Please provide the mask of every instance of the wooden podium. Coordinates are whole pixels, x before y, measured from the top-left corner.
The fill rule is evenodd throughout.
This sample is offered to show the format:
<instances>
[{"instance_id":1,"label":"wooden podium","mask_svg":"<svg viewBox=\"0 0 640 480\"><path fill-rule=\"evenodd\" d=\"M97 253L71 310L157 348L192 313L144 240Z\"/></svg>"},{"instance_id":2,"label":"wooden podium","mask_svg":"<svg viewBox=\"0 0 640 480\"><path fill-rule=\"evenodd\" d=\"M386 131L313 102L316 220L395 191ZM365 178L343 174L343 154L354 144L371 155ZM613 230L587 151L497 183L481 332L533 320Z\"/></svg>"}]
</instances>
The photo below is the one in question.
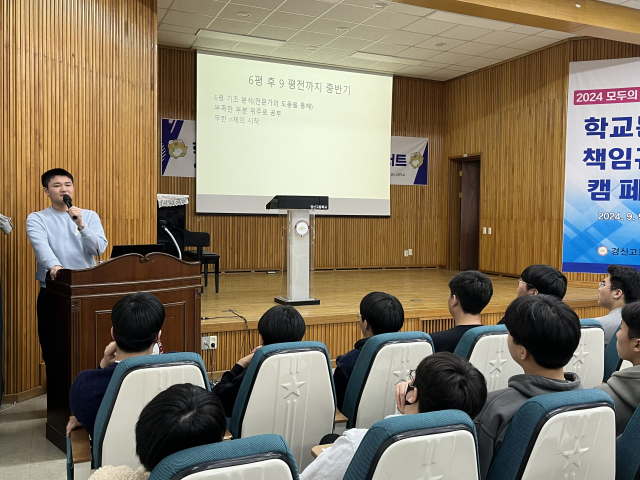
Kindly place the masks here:
<instances>
[{"instance_id":1,"label":"wooden podium","mask_svg":"<svg viewBox=\"0 0 640 480\"><path fill-rule=\"evenodd\" d=\"M147 255L130 254L112 259L89 269L77 270L60 270L55 281L47 278L47 299L51 315L48 320L55 324L54 342L58 346L56 356L47 368L47 414L46 437L60 449L66 451L66 425L70 416L69 397L70 388L78 373L84 370L97 368L107 346L111 340L111 311L114 304L125 295L141 291L153 293L163 302L167 314L162 329L162 343L165 352L182 351L201 352L201 288L200 265L194 262L186 262L164 253L152 253Z\"/></svg>"}]
</instances>

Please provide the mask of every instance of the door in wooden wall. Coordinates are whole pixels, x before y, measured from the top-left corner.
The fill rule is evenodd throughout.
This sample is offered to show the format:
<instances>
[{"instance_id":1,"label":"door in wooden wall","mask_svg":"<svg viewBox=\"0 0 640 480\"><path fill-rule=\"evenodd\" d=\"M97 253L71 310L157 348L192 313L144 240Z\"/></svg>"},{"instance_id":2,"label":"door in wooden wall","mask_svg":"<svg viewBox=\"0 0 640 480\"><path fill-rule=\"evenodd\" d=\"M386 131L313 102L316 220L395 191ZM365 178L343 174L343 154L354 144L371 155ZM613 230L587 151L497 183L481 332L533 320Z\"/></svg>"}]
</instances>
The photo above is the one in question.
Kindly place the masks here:
<instances>
[{"instance_id":1,"label":"door in wooden wall","mask_svg":"<svg viewBox=\"0 0 640 480\"><path fill-rule=\"evenodd\" d=\"M480 232L479 228L480 182L480 161L471 161L462 163L461 193L460 208L460 270L477 270L479 267L479 240Z\"/></svg>"}]
</instances>

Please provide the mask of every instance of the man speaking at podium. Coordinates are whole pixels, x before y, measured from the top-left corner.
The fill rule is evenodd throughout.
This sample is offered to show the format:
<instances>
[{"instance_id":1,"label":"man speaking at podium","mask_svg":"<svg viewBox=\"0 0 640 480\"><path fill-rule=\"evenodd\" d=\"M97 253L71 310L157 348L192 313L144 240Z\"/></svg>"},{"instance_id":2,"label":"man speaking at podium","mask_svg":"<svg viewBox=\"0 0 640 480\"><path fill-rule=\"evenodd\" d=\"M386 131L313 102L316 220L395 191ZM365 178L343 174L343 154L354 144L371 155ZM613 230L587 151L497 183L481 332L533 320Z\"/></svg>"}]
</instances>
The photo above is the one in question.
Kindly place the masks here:
<instances>
[{"instance_id":1,"label":"man speaking at podium","mask_svg":"<svg viewBox=\"0 0 640 480\"><path fill-rule=\"evenodd\" d=\"M99 217L94 211L81 209L71 204L74 193L73 176L64 169L56 168L44 173L41 178L45 194L49 196L52 205L44 210L31 213L26 220L27 235L33 247L37 262L36 278L40 283L40 289L37 299L38 333L45 366L49 365L56 346L51 340L49 315L46 300L46 272L50 271L50 275L53 280L60 269L82 269L92 267L95 263L94 256L98 256L104 252L108 244Z\"/></svg>"}]
</instances>

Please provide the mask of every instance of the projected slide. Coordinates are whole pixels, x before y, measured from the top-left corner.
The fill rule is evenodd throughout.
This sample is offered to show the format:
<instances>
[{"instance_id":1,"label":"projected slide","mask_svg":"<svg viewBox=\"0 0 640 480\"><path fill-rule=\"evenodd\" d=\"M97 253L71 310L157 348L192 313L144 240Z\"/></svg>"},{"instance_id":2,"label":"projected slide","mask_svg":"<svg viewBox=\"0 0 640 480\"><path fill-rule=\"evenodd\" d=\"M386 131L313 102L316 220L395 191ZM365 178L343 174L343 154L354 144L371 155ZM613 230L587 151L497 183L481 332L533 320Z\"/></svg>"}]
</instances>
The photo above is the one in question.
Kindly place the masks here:
<instances>
[{"instance_id":1,"label":"projected slide","mask_svg":"<svg viewBox=\"0 0 640 480\"><path fill-rule=\"evenodd\" d=\"M197 52L197 132L196 208L199 213L273 214L264 207L274 195L316 195L330 197L328 215L389 215L392 77L388 76L217 55Z\"/></svg>"}]
</instances>

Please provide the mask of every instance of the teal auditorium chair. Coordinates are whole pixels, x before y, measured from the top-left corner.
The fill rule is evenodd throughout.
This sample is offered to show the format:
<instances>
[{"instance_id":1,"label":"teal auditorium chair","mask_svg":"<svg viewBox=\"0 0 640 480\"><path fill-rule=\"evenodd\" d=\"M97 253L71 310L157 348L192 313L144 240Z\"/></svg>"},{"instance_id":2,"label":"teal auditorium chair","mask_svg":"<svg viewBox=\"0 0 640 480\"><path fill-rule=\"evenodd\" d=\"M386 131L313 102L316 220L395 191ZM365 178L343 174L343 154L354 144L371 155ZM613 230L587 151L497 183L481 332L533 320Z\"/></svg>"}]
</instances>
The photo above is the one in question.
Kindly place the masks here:
<instances>
[{"instance_id":1,"label":"teal auditorium chair","mask_svg":"<svg viewBox=\"0 0 640 480\"><path fill-rule=\"evenodd\" d=\"M451 479L478 480L479 476L476 433L473 422L467 414L458 410L447 410L435 412L387 418L376 423L366 433L347 470L343 480L366 480Z\"/></svg>"},{"instance_id":2,"label":"teal auditorium chair","mask_svg":"<svg viewBox=\"0 0 640 480\"><path fill-rule=\"evenodd\" d=\"M342 412L348 420L346 428L368 428L378 421L396 413L395 385L401 382L408 381L410 370L415 370L422 359L434 352L433 343L430 336L422 332L398 332L373 336L367 340L358 358L346 390Z\"/></svg>"},{"instance_id":3,"label":"teal auditorium chair","mask_svg":"<svg viewBox=\"0 0 640 480\"><path fill-rule=\"evenodd\" d=\"M616 334L620 329L619 327L604 351L604 373L603 382L607 382L613 373L620 370L631 367L633 365L628 361L624 361L619 358L617 350L617 338Z\"/></svg>"},{"instance_id":4,"label":"teal auditorium chair","mask_svg":"<svg viewBox=\"0 0 640 480\"><path fill-rule=\"evenodd\" d=\"M67 470L68 478L79 479L88 478L91 471L105 465L127 465L135 471L140 465L135 452L135 425L144 406L159 393L176 384L190 383L211 390L205 366L200 355L189 352L181 352L158 355L140 356L124 360L117 365L99 409L94 428L91 465L73 464L71 439L67 436Z\"/></svg>"},{"instance_id":5,"label":"teal auditorium chair","mask_svg":"<svg viewBox=\"0 0 640 480\"><path fill-rule=\"evenodd\" d=\"M615 478L615 419L613 401L606 393L598 390L581 390L541 395L530 399L523 404L514 417L507 429L503 444L495 455L486 480L602 480Z\"/></svg>"},{"instance_id":6,"label":"teal auditorium chair","mask_svg":"<svg viewBox=\"0 0 640 480\"><path fill-rule=\"evenodd\" d=\"M618 439L617 443L616 462L616 480L636 480L640 479L640 407L638 407L632 416L623 433Z\"/></svg>"},{"instance_id":7,"label":"teal auditorium chair","mask_svg":"<svg viewBox=\"0 0 640 480\"><path fill-rule=\"evenodd\" d=\"M577 374L580 378L584 388L594 388L601 385L604 373L604 331L601 324L597 320L591 319L580 319L581 327L581 337L579 345L570 361L564 368L565 372L572 372Z\"/></svg>"},{"instance_id":8,"label":"teal auditorium chair","mask_svg":"<svg viewBox=\"0 0 640 480\"><path fill-rule=\"evenodd\" d=\"M458 356L466 359L483 374L487 382L487 388L488 392L506 388L510 377L524 373L522 368L511 357L507 344L508 332L504 325L481 326L468 330L461 338L454 352Z\"/></svg>"},{"instance_id":9,"label":"teal auditorium chair","mask_svg":"<svg viewBox=\"0 0 640 480\"><path fill-rule=\"evenodd\" d=\"M319 342L293 342L265 346L256 352L245 374L234 406L230 429L231 433L235 439L264 434L279 434L286 440L301 471L313 460L311 450L324 435L333 432L336 408L335 390L329 354L325 345Z\"/></svg>"},{"instance_id":10,"label":"teal auditorium chair","mask_svg":"<svg viewBox=\"0 0 640 480\"><path fill-rule=\"evenodd\" d=\"M174 454L161 461L151 473L149 480L252 480L257 479L298 480L298 472L294 458L285 440L277 435L267 434L244 439L234 440L191 448Z\"/></svg>"}]
</instances>

